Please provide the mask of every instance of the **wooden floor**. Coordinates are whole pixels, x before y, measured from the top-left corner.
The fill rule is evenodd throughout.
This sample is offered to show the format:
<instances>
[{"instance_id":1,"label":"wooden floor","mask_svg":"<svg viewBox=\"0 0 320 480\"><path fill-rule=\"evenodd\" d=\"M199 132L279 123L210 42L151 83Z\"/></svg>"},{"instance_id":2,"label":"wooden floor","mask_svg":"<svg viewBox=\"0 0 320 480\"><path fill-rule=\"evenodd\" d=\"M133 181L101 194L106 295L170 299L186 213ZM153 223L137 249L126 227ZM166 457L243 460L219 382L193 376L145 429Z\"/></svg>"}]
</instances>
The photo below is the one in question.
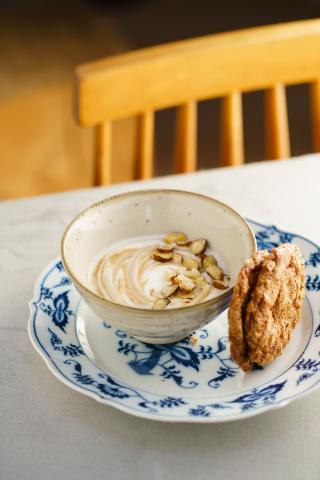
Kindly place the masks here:
<instances>
[{"instance_id":1,"label":"wooden floor","mask_svg":"<svg viewBox=\"0 0 320 480\"><path fill-rule=\"evenodd\" d=\"M269 0L267 9L257 11L256 2L248 1L245 7L239 2L226 1L219 4L219 9L210 0L157 0L113 1L63 0L58 1L20 0L2 7L0 19L0 44L4 47L0 60L0 198L4 199L90 186L93 180L93 132L89 129L80 129L72 118L72 75L74 67L82 62L135 48L242 27L320 16L320 2L315 0L297 2ZM199 107L199 168L206 168L217 165L219 129L219 100L201 103ZM288 89L290 128L293 140L292 149L294 155L310 151L311 147L307 88L303 86ZM252 161L264 158L262 95L258 92L244 97L246 144L246 161ZM157 134L156 143L156 171L159 175L171 172L171 161L175 110L158 112L156 119ZM113 181L122 181L130 178L133 166L127 152L135 134L132 122L124 121L116 125L115 132L116 147L122 160L113 170ZM122 141L128 133L131 142Z\"/></svg>"}]
</instances>

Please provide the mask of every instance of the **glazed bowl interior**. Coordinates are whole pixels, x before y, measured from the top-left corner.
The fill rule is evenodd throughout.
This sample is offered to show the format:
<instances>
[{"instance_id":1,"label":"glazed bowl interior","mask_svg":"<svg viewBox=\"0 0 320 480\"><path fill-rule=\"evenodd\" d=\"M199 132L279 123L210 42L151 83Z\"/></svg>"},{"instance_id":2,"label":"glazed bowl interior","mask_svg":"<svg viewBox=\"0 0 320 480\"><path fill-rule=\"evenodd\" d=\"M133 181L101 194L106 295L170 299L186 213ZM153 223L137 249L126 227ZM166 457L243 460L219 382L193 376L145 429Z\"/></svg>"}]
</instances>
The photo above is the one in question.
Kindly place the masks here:
<instances>
[{"instance_id":1,"label":"glazed bowl interior","mask_svg":"<svg viewBox=\"0 0 320 480\"><path fill-rule=\"evenodd\" d=\"M71 223L64 234L62 242L62 253L63 261L68 272L76 284L89 291L88 276L89 267L96 254L103 248L117 241L132 237L156 234L162 234L172 231L181 231L187 234L190 239L204 238L208 240L210 245L222 258L230 278L230 289L234 285L237 274L245 260L255 251L256 247L253 233L243 218L231 208L216 200L195 193L172 190L146 190L122 194L102 201L90 207L76 217Z\"/></svg>"}]
</instances>

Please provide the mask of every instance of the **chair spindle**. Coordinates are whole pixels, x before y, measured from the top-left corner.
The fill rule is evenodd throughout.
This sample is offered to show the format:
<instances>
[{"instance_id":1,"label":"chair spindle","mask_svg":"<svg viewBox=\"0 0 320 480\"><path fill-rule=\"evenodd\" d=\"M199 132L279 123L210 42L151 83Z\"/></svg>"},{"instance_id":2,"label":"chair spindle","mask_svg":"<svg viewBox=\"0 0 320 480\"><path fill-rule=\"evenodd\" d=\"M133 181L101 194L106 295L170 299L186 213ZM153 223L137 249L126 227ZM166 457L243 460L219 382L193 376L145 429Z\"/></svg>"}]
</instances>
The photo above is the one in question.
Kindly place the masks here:
<instances>
[{"instance_id":1,"label":"chair spindle","mask_svg":"<svg viewBox=\"0 0 320 480\"><path fill-rule=\"evenodd\" d=\"M154 111L148 110L139 115L138 136L138 140L137 177L140 179L148 179L153 177L154 171L153 159L154 157Z\"/></svg>"},{"instance_id":2,"label":"chair spindle","mask_svg":"<svg viewBox=\"0 0 320 480\"><path fill-rule=\"evenodd\" d=\"M176 134L175 153L174 172L179 173L194 172L197 168L197 103L194 101L188 101L188 102L180 106L177 111Z\"/></svg>"},{"instance_id":3,"label":"chair spindle","mask_svg":"<svg viewBox=\"0 0 320 480\"><path fill-rule=\"evenodd\" d=\"M242 102L241 92L235 91L222 99L221 122L221 151L220 162L223 166L240 165L244 163L244 150L243 127Z\"/></svg>"},{"instance_id":4,"label":"chair spindle","mask_svg":"<svg viewBox=\"0 0 320 480\"><path fill-rule=\"evenodd\" d=\"M289 132L287 111L286 94L285 86L279 83L265 91L265 114L267 159L281 159L290 157L290 149Z\"/></svg>"},{"instance_id":5,"label":"chair spindle","mask_svg":"<svg viewBox=\"0 0 320 480\"><path fill-rule=\"evenodd\" d=\"M312 118L313 140L313 147L315 152L320 152L320 79L311 84L311 112Z\"/></svg>"},{"instance_id":6,"label":"chair spindle","mask_svg":"<svg viewBox=\"0 0 320 480\"><path fill-rule=\"evenodd\" d=\"M96 132L96 152L95 175L95 185L107 185L111 183L112 179L111 171L112 159L111 155L112 139L112 124L108 121L97 127Z\"/></svg>"}]
</instances>

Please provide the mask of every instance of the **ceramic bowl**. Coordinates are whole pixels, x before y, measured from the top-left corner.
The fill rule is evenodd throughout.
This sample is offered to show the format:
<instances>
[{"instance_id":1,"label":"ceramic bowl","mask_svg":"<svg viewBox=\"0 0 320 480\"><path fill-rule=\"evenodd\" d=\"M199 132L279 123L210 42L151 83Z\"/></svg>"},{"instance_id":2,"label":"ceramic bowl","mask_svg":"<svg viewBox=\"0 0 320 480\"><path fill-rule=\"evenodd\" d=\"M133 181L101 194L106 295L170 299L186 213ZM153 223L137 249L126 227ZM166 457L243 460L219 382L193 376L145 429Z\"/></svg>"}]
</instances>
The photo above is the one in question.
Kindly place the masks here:
<instances>
[{"instance_id":1,"label":"ceramic bowl","mask_svg":"<svg viewBox=\"0 0 320 480\"><path fill-rule=\"evenodd\" d=\"M112 325L145 342L153 344L171 343L185 337L193 331L204 326L217 317L228 305L237 275L244 262L256 249L255 237L251 229L244 219L236 211L219 201L199 194L176 190L141 190L113 196L91 206L75 217L66 229L61 242L62 259L66 270L84 301L95 314ZM101 297L90 290L88 283L89 266L96 254L105 246L126 238L156 234L163 234L172 231L183 231L191 238L206 238L213 249L222 257L230 277L230 287L214 298L197 305L165 310L155 310L135 308L113 303Z\"/></svg>"}]
</instances>

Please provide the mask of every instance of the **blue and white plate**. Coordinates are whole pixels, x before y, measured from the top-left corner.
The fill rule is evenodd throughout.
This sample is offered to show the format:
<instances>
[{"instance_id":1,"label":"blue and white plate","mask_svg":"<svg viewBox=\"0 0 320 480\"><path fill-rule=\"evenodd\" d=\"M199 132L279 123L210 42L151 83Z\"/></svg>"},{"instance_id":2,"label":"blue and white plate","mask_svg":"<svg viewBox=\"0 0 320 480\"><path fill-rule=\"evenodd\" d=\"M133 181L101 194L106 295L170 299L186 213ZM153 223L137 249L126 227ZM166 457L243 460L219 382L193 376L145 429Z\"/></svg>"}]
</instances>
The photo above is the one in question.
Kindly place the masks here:
<instances>
[{"instance_id":1,"label":"blue and white plate","mask_svg":"<svg viewBox=\"0 0 320 480\"><path fill-rule=\"evenodd\" d=\"M174 344L156 346L142 343L93 315L83 303L64 270L61 259L53 261L40 276L35 287L34 297L30 304L29 335L35 348L45 360L51 371L66 385L103 403L117 408L131 414L155 420L182 422L219 422L239 419L251 416L279 407L316 389L320 384L320 249L312 242L298 235L282 231L275 227L250 222L257 238L258 248L272 248L283 242L295 242L301 247L305 260L307 279L307 293L302 316L291 341L282 356L267 366L243 375L230 356L227 332L227 316L226 311L205 328L197 331L189 337Z\"/></svg>"}]
</instances>

